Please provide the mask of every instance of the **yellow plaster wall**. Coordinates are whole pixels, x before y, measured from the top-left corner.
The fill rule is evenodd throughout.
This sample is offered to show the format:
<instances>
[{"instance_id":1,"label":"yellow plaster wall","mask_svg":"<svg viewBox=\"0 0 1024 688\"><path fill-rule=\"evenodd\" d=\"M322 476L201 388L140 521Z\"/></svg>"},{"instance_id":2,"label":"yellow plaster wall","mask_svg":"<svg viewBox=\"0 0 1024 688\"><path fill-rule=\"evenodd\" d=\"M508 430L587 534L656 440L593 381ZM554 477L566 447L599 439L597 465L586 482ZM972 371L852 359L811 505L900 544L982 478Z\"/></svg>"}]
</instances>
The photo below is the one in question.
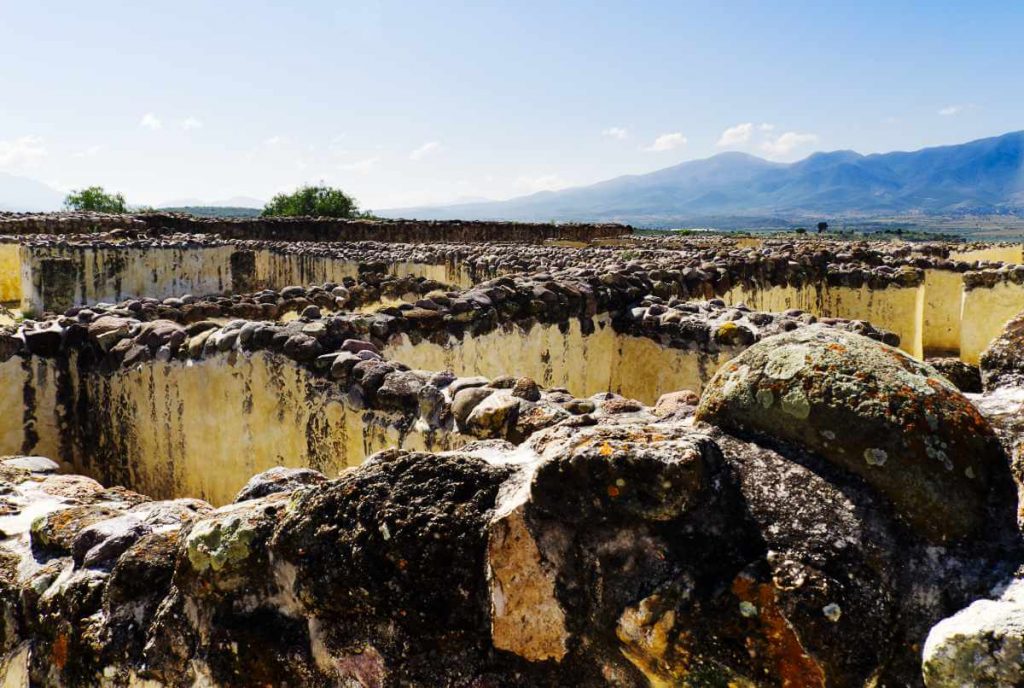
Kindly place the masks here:
<instances>
[{"instance_id":1,"label":"yellow plaster wall","mask_svg":"<svg viewBox=\"0 0 1024 688\"><path fill-rule=\"evenodd\" d=\"M1001 282L990 288L979 287L965 291L963 297L960 351L960 358L967 363L977 364L981 354L995 338L999 336L1008 321L1024 310L1024 285L1007 282Z\"/></svg>"},{"instance_id":2,"label":"yellow plaster wall","mask_svg":"<svg viewBox=\"0 0 1024 688\"><path fill-rule=\"evenodd\" d=\"M58 459L61 454L61 419L63 415L58 409L57 398L56 367L42 359L23 359L19 357L13 357L0 364L0 455L37 454Z\"/></svg>"},{"instance_id":3,"label":"yellow plaster wall","mask_svg":"<svg viewBox=\"0 0 1024 688\"><path fill-rule=\"evenodd\" d=\"M231 292L233 285L230 257L235 251L234 247L173 248L138 249L134 248L101 249L68 247L28 247L0 244L0 300L20 301L22 310L40 313L46 310L62 310L66 305L53 302L53 296L44 299L40 266L43 260L56 258L72 260L73 290L67 297L70 304L79 305L100 302L114 302L133 297L163 298L188 294L202 295ZM345 277L358 278L360 263L309 254L287 254L261 250L255 252L255 283L261 288L279 289L292 285L309 285L343 281ZM462 263L450 262L441 264L396 263L389 266L389 272L398 276L420 276L461 288L472 287L473 279Z\"/></svg>"},{"instance_id":4,"label":"yellow plaster wall","mask_svg":"<svg viewBox=\"0 0 1024 688\"><path fill-rule=\"evenodd\" d=\"M21 302L21 265L19 245L14 243L0 243L0 303L11 302Z\"/></svg>"},{"instance_id":5,"label":"yellow plaster wall","mask_svg":"<svg viewBox=\"0 0 1024 688\"><path fill-rule=\"evenodd\" d=\"M764 244L764 239L756 237L744 237L736 239L736 246L742 248L759 248Z\"/></svg>"},{"instance_id":6,"label":"yellow plaster wall","mask_svg":"<svg viewBox=\"0 0 1024 688\"><path fill-rule=\"evenodd\" d=\"M831 317L868 321L877 327L894 332L900 336L901 348L916 357L921 357L923 352L922 336L925 299L925 287L891 287L874 291L865 285L859 288L835 287L820 285L774 287L766 289L754 289L743 286L734 287L722 298L729 304L743 303L755 310L778 312L790 309L800 309L821 317Z\"/></svg>"},{"instance_id":7,"label":"yellow plaster wall","mask_svg":"<svg viewBox=\"0 0 1024 688\"><path fill-rule=\"evenodd\" d=\"M272 251L257 251L255 258L255 279L262 287L279 289L287 286L321 284L327 282L340 282L346 277L357 278L359 263L339 260L327 257L300 253L280 253Z\"/></svg>"},{"instance_id":8,"label":"yellow plaster wall","mask_svg":"<svg viewBox=\"0 0 1024 688\"><path fill-rule=\"evenodd\" d=\"M950 251L951 260L974 261L993 261L1017 264L1024 263L1024 244L1005 244L983 249L959 251Z\"/></svg>"},{"instance_id":9,"label":"yellow plaster wall","mask_svg":"<svg viewBox=\"0 0 1024 688\"><path fill-rule=\"evenodd\" d=\"M22 397L18 396L27 379L19 358L0 365L0 388L7 413L0 415L0 454L34 452L62 459L64 469L92 476L108 484L122 484L156 498L197 497L219 504L228 503L251 476L274 466L312 467L332 477L348 466L358 465L371 453L390 447L438 451L453 448L466 441L459 433L431 433L420 427L401 434L393 423L398 417L382 412L355 409L330 383L318 379L286 359L263 353L250 356L227 354L192 362L151 363L109 376L93 374L82 380L73 375L65 383L72 399L86 396L92 430L64 434L63 453L58 423L67 412L56 404L57 387L50 362L32 361L42 373L34 382L38 407L35 413L38 442L26 447Z\"/></svg>"},{"instance_id":10,"label":"yellow plaster wall","mask_svg":"<svg viewBox=\"0 0 1024 688\"><path fill-rule=\"evenodd\" d=\"M694 351L663 347L651 339L616 334L606 316L596 318L597 326L592 334L583 334L579 321L571 321L565 333L556 325L536 325L527 329L514 324L476 337L453 338L443 345L425 341L413 344L406 334L397 335L384 350L385 356L415 368L430 370L450 370L465 376L481 375L490 378L506 375L528 376L544 387L564 387L577 396L586 396L610 390L652 405L665 392L687 389L699 392L721 364L735 354L712 356Z\"/></svg>"},{"instance_id":11,"label":"yellow plaster wall","mask_svg":"<svg viewBox=\"0 0 1024 688\"><path fill-rule=\"evenodd\" d=\"M399 277L411 276L424 278L462 289L467 289L473 286L475 282L467 268L461 262L447 262L443 264L406 263L394 263L390 265L390 272Z\"/></svg>"},{"instance_id":12,"label":"yellow plaster wall","mask_svg":"<svg viewBox=\"0 0 1024 688\"><path fill-rule=\"evenodd\" d=\"M309 254L286 254L269 251L257 251L256 256L256 282L267 288L279 289L291 285L309 285L330 282L340 283L345 277L358 278L360 263L341 260L332 257ZM474 283L467 270L459 263L438 264L399 262L388 265L388 272L398 277L422 277L461 288L468 288Z\"/></svg>"},{"instance_id":13,"label":"yellow plaster wall","mask_svg":"<svg viewBox=\"0 0 1024 688\"><path fill-rule=\"evenodd\" d=\"M54 308L54 304L45 303L40 287L40 265L43 260L56 258L72 260L73 292L68 295L74 305L101 302L115 302L132 297L148 296L158 298L191 294L211 294L229 291L231 287L230 255L234 250L230 247L179 248L123 248L21 247L22 295L22 309L37 312Z\"/></svg>"},{"instance_id":14,"label":"yellow plaster wall","mask_svg":"<svg viewBox=\"0 0 1024 688\"><path fill-rule=\"evenodd\" d=\"M923 352L927 355L954 355L959 351L961 335L961 309L963 289L962 273L940 270L925 270L922 344Z\"/></svg>"}]
</instances>

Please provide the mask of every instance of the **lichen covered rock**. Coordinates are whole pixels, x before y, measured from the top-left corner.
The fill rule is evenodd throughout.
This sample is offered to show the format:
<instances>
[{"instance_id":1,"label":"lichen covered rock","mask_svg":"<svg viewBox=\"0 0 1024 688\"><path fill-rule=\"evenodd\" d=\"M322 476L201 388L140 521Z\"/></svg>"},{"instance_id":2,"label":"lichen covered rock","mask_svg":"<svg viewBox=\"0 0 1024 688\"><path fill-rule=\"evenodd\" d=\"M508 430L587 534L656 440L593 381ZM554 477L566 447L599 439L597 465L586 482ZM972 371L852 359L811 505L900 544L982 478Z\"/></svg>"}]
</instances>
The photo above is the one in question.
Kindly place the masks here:
<instances>
[{"instance_id":1,"label":"lichen covered rock","mask_svg":"<svg viewBox=\"0 0 1024 688\"><path fill-rule=\"evenodd\" d=\"M923 650L923 671L925 683L929 688L959 688L966 686L989 688L1024 685L1024 582L1015 579L997 600L984 599L975 602L965 609L937 624L929 634Z\"/></svg>"},{"instance_id":2,"label":"lichen covered rock","mask_svg":"<svg viewBox=\"0 0 1024 688\"><path fill-rule=\"evenodd\" d=\"M988 528L1002 528L1012 511L1007 491L1011 486L1006 457L992 428L973 405L932 368L891 347L854 334L815 326L762 340L723 367L705 390L695 417L733 431L752 432L806 448L868 482L887 497L914 527L936 542L961 538ZM995 515L989 515L990 495L997 494Z\"/></svg>"},{"instance_id":3,"label":"lichen covered rock","mask_svg":"<svg viewBox=\"0 0 1024 688\"><path fill-rule=\"evenodd\" d=\"M936 545L901 519L898 505L868 481L821 455L787 444L768 446L670 412L661 418L635 402L607 394L594 396L592 413L565 418L517 443L488 438L442 454L389 449L329 480L314 472L274 470L255 477L241 500L218 509L194 500L149 501L139 495L53 474L39 461L0 462L0 631L0 678L44 686L216 686L283 685L388 687L441 685L469 688L707 686L922 686L920 649L930 628L982 596L1024 561L1018 544L984 539ZM554 402L511 396L513 385L484 391L517 402L521 418Z\"/></svg>"}]
</instances>

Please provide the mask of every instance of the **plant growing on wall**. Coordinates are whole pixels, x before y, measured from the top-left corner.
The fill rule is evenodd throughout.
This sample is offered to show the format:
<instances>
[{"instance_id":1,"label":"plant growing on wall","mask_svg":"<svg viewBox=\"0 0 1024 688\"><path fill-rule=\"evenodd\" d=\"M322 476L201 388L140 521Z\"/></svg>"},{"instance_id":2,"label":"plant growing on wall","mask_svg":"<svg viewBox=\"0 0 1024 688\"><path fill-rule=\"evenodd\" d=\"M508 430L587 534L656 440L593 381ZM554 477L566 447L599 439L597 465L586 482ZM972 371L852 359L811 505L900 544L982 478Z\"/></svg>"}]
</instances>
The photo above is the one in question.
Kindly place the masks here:
<instances>
[{"instance_id":1,"label":"plant growing on wall","mask_svg":"<svg viewBox=\"0 0 1024 688\"><path fill-rule=\"evenodd\" d=\"M127 213L127 206L124 195L120 193L108 193L102 186L93 186L78 190L74 190L65 197L64 202L65 209L69 210L86 212L121 213Z\"/></svg>"},{"instance_id":2,"label":"plant growing on wall","mask_svg":"<svg viewBox=\"0 0 1024 688\"><path fill-rule=\"evenodd\" d=\"M267 203L262 212L264 217L285 216L312 216L355 219L373 217L368 213L360 211L356 200L341 190L323 185L306 185L289 194L278 194Z\"/></svg>"}]
</instances>

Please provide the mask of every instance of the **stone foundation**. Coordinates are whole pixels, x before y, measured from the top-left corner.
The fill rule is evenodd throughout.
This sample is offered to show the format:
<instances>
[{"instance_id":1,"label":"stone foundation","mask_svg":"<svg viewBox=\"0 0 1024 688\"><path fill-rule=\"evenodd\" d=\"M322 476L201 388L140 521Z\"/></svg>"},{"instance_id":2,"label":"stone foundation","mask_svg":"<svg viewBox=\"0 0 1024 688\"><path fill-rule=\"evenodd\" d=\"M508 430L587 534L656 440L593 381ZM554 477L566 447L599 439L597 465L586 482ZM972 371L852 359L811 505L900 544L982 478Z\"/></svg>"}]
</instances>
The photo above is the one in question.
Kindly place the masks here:
<instances>
[{"instance_id":1,"label":"stone foundation","mask_svg":"<svg viewBox=\"0 0 1024 688\"><path fill-rule=\"evenodd\" d=\"M1011 684L1024 674L1021 583L1024 405L1024 276L1019 247L792 240L786 237L623 237L618 228L470 223L205 221L166 215L112 216L0 216L0 228L24 233L0 243L0 295L39 313L1 313L0 340L0 684L20 686L184 687L291 686L514 688L692 686L950 686ZM325 241L370 235L391 241ZM88 227L90 237L54 234ZM931 366L914 357L941 353Z\"/></svg>"}]
</instances>

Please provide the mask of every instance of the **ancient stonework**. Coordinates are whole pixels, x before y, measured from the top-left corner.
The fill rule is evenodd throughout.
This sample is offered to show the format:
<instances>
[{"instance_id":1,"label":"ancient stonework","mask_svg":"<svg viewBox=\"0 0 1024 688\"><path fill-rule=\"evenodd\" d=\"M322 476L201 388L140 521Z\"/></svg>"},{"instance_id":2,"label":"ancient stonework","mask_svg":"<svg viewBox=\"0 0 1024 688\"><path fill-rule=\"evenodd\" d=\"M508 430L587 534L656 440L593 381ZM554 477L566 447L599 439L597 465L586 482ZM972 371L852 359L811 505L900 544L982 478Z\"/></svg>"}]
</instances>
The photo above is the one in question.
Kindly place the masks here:
<instances>
[{"instance_id":1,"label":"ancient stonework","mask_svg":"<svg viewBox=\"0 0 1024 688\"><path fill-rule=\"evenodd\" d=\"M0 678L10 686L343 686L347 688L596 686L939 687L1024 685L1024 549L1018 522L1024 522L1024 358L1020 357L1024 274L1021 246L819 240L776 236L642 236L623 226L300 219L212 220L151 212L132 216L0 214L0 575Z\"/></svg>"}]
</instances>

